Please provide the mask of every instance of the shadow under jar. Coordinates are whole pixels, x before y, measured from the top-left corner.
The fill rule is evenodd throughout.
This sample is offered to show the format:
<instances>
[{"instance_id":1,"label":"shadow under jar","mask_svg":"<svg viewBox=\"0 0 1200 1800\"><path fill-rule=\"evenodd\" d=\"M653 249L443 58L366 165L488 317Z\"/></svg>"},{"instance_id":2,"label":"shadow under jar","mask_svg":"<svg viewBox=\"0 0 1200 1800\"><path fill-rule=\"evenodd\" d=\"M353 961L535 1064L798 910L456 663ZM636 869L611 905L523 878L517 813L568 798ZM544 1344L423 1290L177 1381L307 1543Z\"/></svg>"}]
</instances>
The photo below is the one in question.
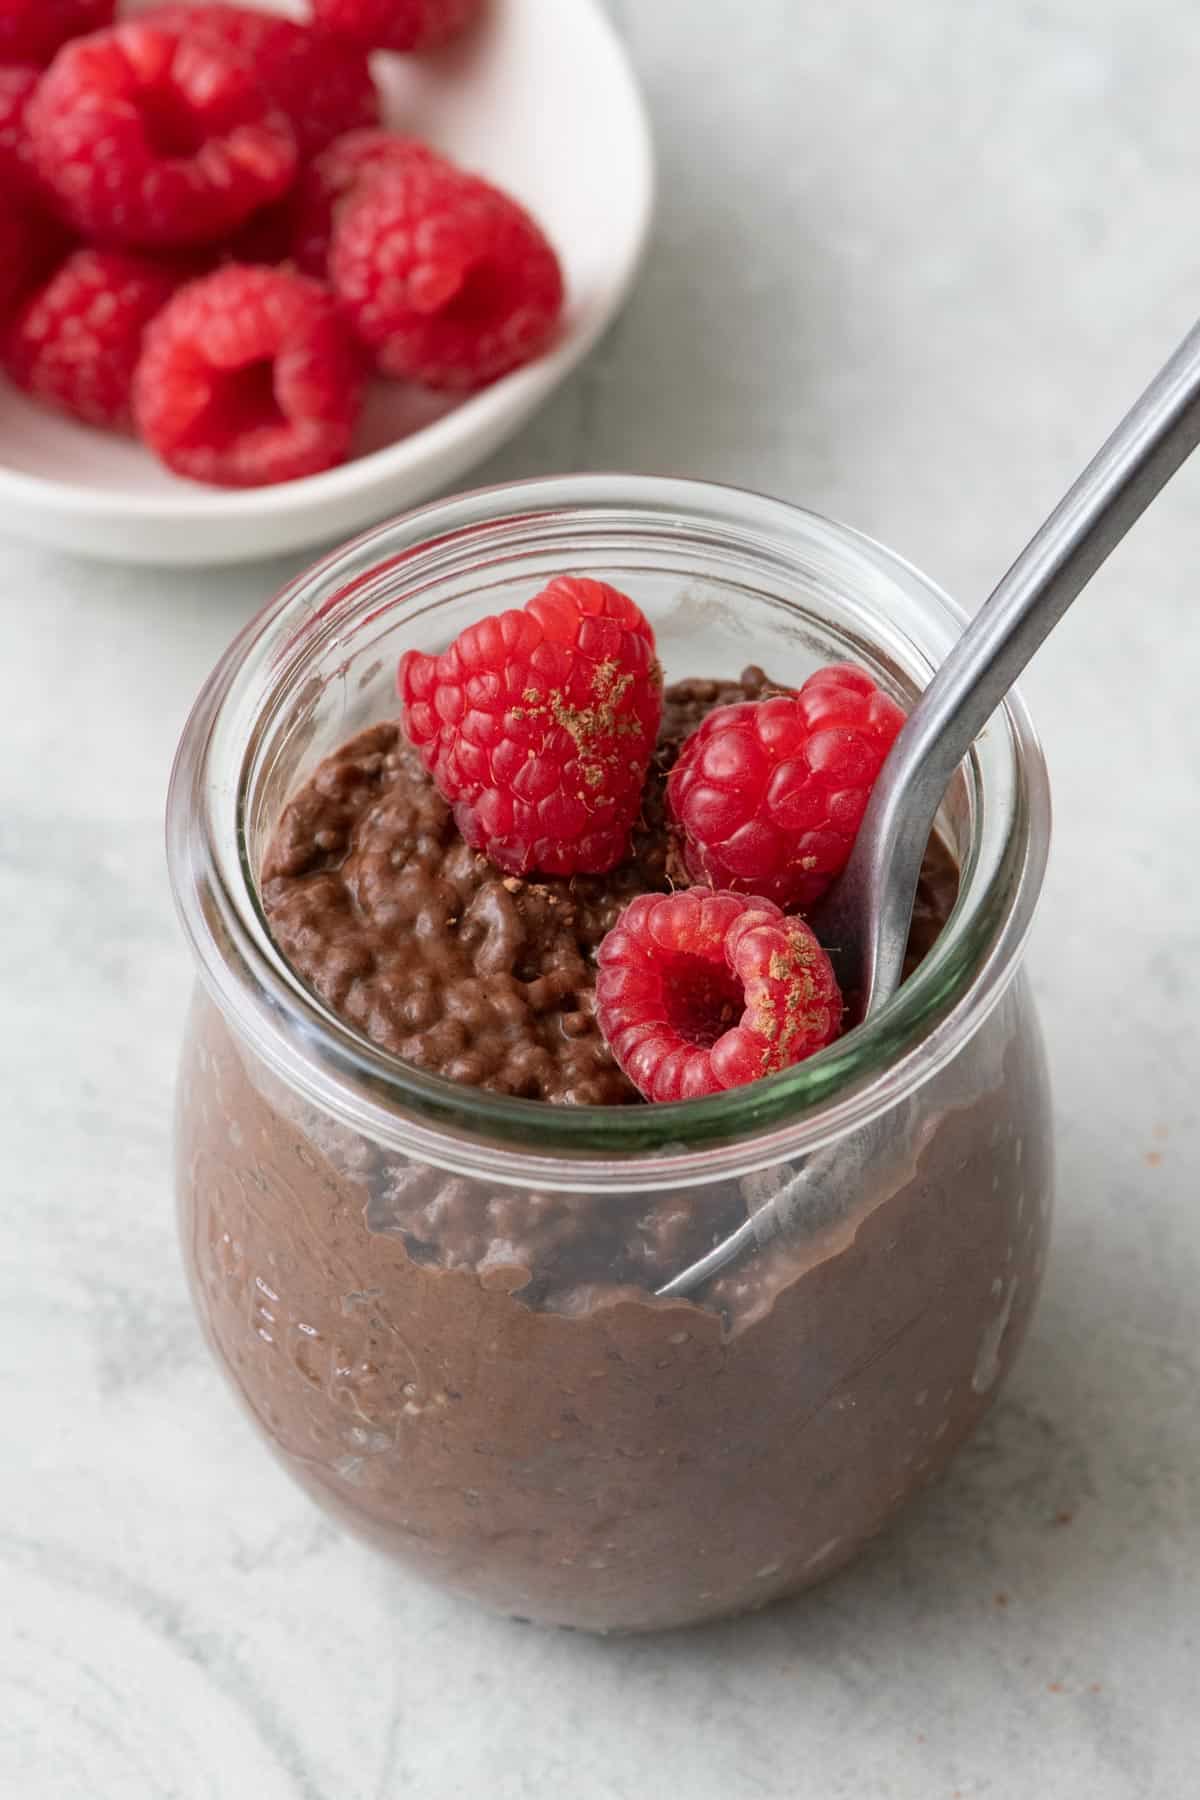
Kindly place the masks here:
<instances>
[{"instance_id":1,"label":"shadow under jar","mask_svg":"<svg viewBox=\"0 0 1200 1800\"><path fill-rule=\"evenodd\" d=\"M200 977L181 1062L177 1136L181 1235L196 1306L217 1357L285 1467L342 1522L444 1585L518 1617L596 1630L650 1630L753 1609L825 1577L847 1562L949 1458L988 1407L1023 1338L1041 1276L1053 1179L1048 1089L1038 1030L1019 960L1044 871L1050 818L1044 767L1024 706L1015 696L989 725L949 791L938 828L960 863L959 899L937 941L888 1007L817 1058L756 1085L680 1106L557 1107L459 1086L400 1063L337 1018L297 977L271 942L257 877L284 802L328 754L365 726L395 716L394 667L404 648L440 649L473 618L524 602L555 572L587 572L628 590L653 622L667 677L722 676L755 662L784 684L835 658L863 662L903 700L918 692L962 628L962 616L915 570L854 532L783 504L713 486L629 477L567 477L442 502L362 538L299 579L235 643L201 694L180 748L168 811L171 876Z\"/></svg>"}]
</instances>

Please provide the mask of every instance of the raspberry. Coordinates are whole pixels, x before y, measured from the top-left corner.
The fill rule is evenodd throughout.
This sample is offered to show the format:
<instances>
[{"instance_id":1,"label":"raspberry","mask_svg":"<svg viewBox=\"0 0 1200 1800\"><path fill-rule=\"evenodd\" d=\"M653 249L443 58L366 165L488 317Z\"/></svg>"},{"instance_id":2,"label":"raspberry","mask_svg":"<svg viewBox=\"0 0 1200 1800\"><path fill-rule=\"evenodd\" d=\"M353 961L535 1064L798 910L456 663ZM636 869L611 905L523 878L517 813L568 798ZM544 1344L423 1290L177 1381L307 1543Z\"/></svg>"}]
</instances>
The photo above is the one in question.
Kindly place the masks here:
<instances>
[{"instance_id":1,"label":"raspberry","mask_svg":"<svg viewBox=\"0 0 1200 1800\"><path fill-rule=\"evenodd\" d=\"M325 278L335 215L347 197L367 179L415 160L445 162L424 142L381 129L349 132L328 146L322 154L304 168L285 208L290 218L290 256L305 273Z\"/></svg>"},{"instance_id":2,"label":"raspberry","mask_svg":"<svg viewBox=\"0 0 1200 1800\"><path fill-rule=\"evenodd\" d=\"M265 93L290 118L302 160L312 157L342 133L374 124L379 120L379 100L364 51L352 43L309 28L282 17L245 7L215 3L166 5L153 11L153 24L178 30L184 35L231 51L252 68Z\"/></svg>"},{"instance_id":3,"label":"raspberry","mask_svg":"<svg viewBox=\"0 0 1200 1800\"><path fill-rule=\"evenodd\" d=\"M838 663L817 671L797 692L715 709L687 741L668 780L668 808L683 834L685 862L692 879L767 896L786 908L811 905L846 864L877 774L905 718L899 706L860 668Z\"/></svg>"},{"instance_id":4,"label":"raspberry","mask_svg":"<svg viewBox=\"0 0 1200 1800\"><path fill-rule=\"evenodd\" d=\"M116 0L0 0L0 63L22 62L42 66L48 64L62 45L72 38L101 29L112 22Z\"/></svg>"},{"instance_id":5,"label":"raspberry","mask_svg":"<svg viewBox=\"0 0 1200 1800\"><path fill-rule=\"evenodd\" d=\"M630 903L598 948L597 1020L618 1064L647 1100L661 1102L697 1098L757 1080L807 1058L838 1037L843 1002L829 960L810 928L798 918L786 918L770 900L694 887L667 895L643 894Z\"/></svg>"},{"instance_id":6,"label":"raspberry","mask_svg":"<svg viewBox=\"0 0 1200 1800\"><path fill-rule=\"evenodd\" d=\"M37 69L27 66L0 67L0 194L6 198L16 193L29 194L37 191L39 183L25 121L26 108L40 78Z\"/></svg>"},{"instance_id":7,"label":"raspberry","mask_svg":"<svg viewBox=\"0 0 1200 1800\"><path fill-rule=\"evenodd\" d=\"M270 101L246 65L225 48L183 38L180 32L137 20L65 47L40 83L25 113L38 168L67 220L86 235L117 246L152 247L208 242L232 230L257 207L279 197L290 185L296 166L295 138L285 114Z\"/></svg>"},{"instance_id":8,"label":"raspberry","mask_svg":"<svg viewBox=\"0 0 1200 1800\"><path fill-rule=\"evenodd\" d=\"M662 717L662 685L651 627L630 598L597 580L559 576L524 607L470 625L439 657L410 650L400 661L398 676L405 730L441 793L453 805L456 824L467 843L513 874L601 873L623 859Z\"/></svg>"},{"instance_id":9,"label":"raspberry","mask_svg":"<svg viewBox=\"0 0 1200 1800\"><path fill-rule=\"evenodd\" d=\"M315 24L349 38L365 47L405 52L432 48L459 34L481 9L481 0L310 0Z\"/></svg>"},{"instance_id":10,"label":"raspberry","mask_svg":"<svg viewBox=\"0 0 1200 1800\"><path fill-rule=\"evenodd\" d=\"M0 205L0 321L4 320L25 297L54 259L59 240L57 224L45 219L34 206L16 197L12 202Z\"/></svg>"},{"instance_id":11,"label":"raspberry","mask_svg":"<svg viewBox=\"0 0 1200 1800\"><path fill-rule=\"evenodd\" d=\"M191 478L231 486L251 486L294 479L322 470L346 459L361 403L363 379L358 353L330 294L318 284L290 271L230 264L181 288L150 326L134 381L134 417L141 435L174 471Z\"/></svg>"},{"instance_id":12,"label":"raspberry","mask_svg":"<svg viewBox=\"0 0 1200 1800\"><path fill-rule=\"evenodd\" d=\"M480 387L532 358L547 345L561 309L564 285L556 255L537 225L517 203L485 182L438 159L409 159L404 165L389 169L351 194L337 215L330 256L330 276L356 331L373 352L383 373L449 391Z\"/></svg>"},{"instance_id":13,"label":"raspberry","mask_svg":"<svg viewBox=\"0 0 1200 1800\"><path fill-rule=\"evenodd\" d=\"M412 155L433 158L436 153L416 139L408 139L380 128L344 133L302 168L293 189L284 199L255 213L234 235L225 248L236 261L277 263L289 260L303 272L322 280L326 279L330 240L336 211L361 179Z\"/></svg>"},{"instance_id":14,"label":"raspberry","mask_svg":"<svg viewBox=\"0 0 1200 1800\"><path fill-rule=\"evenodd\" d=\"M68 256L45 285L28 300L13 325L5 346L5 365L13 380L30 394L89 423L120 430L131 425L131 387L145 327L177 288L181 276L167 267L122 252L80 249Z\"/></svg>"}]
</instances>

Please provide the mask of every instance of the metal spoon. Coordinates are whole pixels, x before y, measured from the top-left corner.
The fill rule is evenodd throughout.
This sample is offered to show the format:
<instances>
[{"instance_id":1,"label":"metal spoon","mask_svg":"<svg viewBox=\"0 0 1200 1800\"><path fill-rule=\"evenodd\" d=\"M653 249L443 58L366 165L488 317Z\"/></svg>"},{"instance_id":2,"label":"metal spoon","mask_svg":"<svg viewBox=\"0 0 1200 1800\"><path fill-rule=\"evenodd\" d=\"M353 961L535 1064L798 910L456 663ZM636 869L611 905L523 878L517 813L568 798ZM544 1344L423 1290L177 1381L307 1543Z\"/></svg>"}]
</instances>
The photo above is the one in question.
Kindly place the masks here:
<instances>
[{"instance_id":1,"label":"metal spoon","mask_svg":"<svg viewBox=\"0 0 1200 1800\"><path fill-rule=\"evenodd\" d=\"M833 957L842 987L861 991L863 1018L883 1004L899 986L922 858L939 807L958 764L1040 644L1128 530L1200 441L1200 328L1196 325L1006 573L926 688L892 747L873 791L850 861L810 918ZM747 1248L768 1240L828 1180L837 1180L837 1151L806 1159L761 1212L753 1215L717 1246L655 1290L663 1299L690 1293Z\"/></svg>"},{"instance_id":2,"label":"metal spoon","mask_svg":"<svg viewBox=\"0 0 1200 1800\"><path fill-rule=\"evenodd\" d=\"M831 951L843 987L861 992L863 1019L889 999L900 984L912 910L924 851L938 810L957 765L1044 639L1143 511L1200 442L1200 327L1197 323L1003 577L925 689L896 740L878 777L848 865L811 916L815 930Z\"/></svg>"}]
</instances>

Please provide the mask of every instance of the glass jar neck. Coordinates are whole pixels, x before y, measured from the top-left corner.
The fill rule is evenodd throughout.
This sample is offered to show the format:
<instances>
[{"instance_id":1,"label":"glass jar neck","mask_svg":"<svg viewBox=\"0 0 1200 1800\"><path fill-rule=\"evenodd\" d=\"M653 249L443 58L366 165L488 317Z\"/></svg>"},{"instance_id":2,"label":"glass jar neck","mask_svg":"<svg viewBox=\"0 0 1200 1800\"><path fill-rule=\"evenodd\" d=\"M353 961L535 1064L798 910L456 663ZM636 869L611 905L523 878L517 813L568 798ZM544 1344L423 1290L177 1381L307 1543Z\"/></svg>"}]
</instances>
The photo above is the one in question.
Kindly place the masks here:
<instances>
[{"instance_id":1,"label":"glass jar neck","mask_svg":"<svg viewBox=\"0 0 1200 1800\"><path fill-rule=\"evenodd\" d=\"M942 1065L982 1021L1014 973L1040 890L1049 837L1049 795L1040 751L1022 700L1014 693L985 730L948 796L945 818L962 866L958 905L934 948L885 1009L816 1058L752 1086L677 1106L557 1108L458 1086L400 1063L329 1012L284 963L269 934L255 879L266 840L291 789L328 748L329 694L337 683L343 734L390 711L391 668L408 643L439 648L470 617L494 610L507 580L533 587L562 568L609 575L663 596L664 619L686 640L712 608L727 636L748 623L746 660L758 660L755 626L815 662L839 655L866 662L901 695L918 693L962 629L963 617L943 594L899 558L850 530L772 499L702 483L597 475L523 483L442 501L371 532L315 566L271 602L233 645L202 691L180 742L168 808L168 853L175 897L205 984L235 1032L292 1090L380 1142L440 1167L526 1185L594 1189L618 1185L683 1186L809 1153L894 1104Z\"/></svg>"}]
</instances>

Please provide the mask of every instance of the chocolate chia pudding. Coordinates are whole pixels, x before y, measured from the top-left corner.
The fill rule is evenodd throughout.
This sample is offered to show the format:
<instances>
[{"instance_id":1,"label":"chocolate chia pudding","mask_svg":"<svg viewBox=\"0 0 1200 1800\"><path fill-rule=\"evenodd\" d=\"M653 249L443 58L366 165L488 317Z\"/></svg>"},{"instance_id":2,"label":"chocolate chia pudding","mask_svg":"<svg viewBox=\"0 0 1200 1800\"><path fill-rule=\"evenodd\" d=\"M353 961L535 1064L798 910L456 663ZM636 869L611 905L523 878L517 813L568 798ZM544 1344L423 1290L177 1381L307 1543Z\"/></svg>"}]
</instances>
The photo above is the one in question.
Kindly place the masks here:
<instances>
[{"instance_id":1,"label":"chocolate chia pudding","mask_svg":"<svg viewBox=\"0 0 1200 1800\"><path fill-rule=\"evenodd\" d=\"M981 1415L1020 1343L1040 1279L1052 1169L1040 1045L1019 989L1010 988L961 1051L929 1081L830 1156L685 1188L546 1192L448 1173L395 1154L303 1102L236 1039L208 999L198 1000L180 1081L179 1160L185 1248L201 1314L236 1387L293 1474L353 1528L439 1581L518 1617L600 1630L649 1630L758 1607L837 1570L941 1467ZM711 707L769 691L761 669L730 683L693 679L668 688L660 742L630 858L610 875L546 881L503 876L461 842L447 808L393 722L365 729L325 759L284 810L260 871L262 902L280 950L323 1001L384 1050L454 1082L561 1106L642 1104L610 1056L593 1017L594 951L629 898L683 880L664 820L664 781L680 743ZM928 952L954 904L955 859L931 842L910 940L910 966ZM682 1298L656 1298L660 1286L752 1220L753 1244Z\"/></svg>"},{"instance_id":2,"label":"chocolate chia pudding","mask_svg":"<svg viewBox=\"0 0 1200 1800\"><path fill-rule=\"evenodd\" d=\"M644 792L641 818L628 860L605 875L536 880L505 876L461 841L450 810L393 721L362 731L328 758L285 810L262 870L263 898L273 935L291 963L327 1004L383 1048L431 1073L505 1094L562 1104L638 1103L638 1093L616 1066L594 1018L595 952L631 897L690 883L667 829L664 786L681 745L712 708L776 692L761 669L751 667L736 681L686 680L667 687L657 753ZM909 951L910 970L931 946L954 904L958 869L940 839L933 839L923 870Z\"/></svg>"}]
</instances>

